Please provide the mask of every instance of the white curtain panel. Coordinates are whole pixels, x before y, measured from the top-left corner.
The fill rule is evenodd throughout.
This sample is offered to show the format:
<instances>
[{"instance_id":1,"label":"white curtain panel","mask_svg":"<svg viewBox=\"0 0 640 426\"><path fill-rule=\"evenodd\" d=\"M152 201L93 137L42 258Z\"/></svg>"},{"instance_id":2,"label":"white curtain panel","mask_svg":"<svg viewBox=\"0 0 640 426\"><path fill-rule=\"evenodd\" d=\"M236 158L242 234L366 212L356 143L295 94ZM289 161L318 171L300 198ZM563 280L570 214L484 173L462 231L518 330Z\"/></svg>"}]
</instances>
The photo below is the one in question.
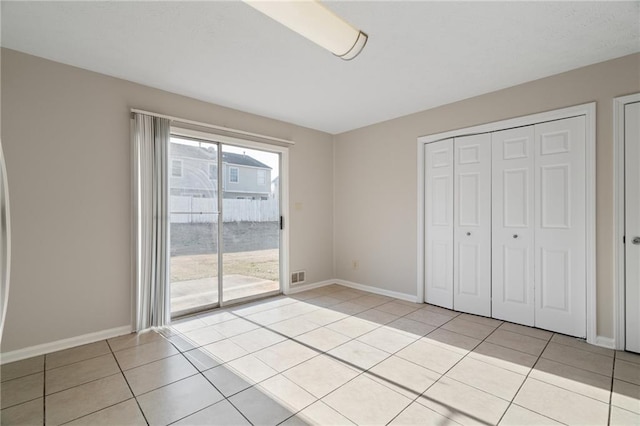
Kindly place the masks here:
<instances>
[{"instance_id":1,"label":"white curtain panel","mask_svg":"<svg viewBox=\"0 0 640 426\"><path fill-rule=\"evenodd\" d=\"M0 140L0 342L2 341L2 337L8 301L10 272L11 258L11 231L10 222L9 199L8 186L5 159L2 149L2 144Z\"/></svg>"},{"instance_id":2,"label":"white curtain panel","mask_svg":"<svg viewBox=\"0 0 640 426\"><path fill-rule=\"evenodd\" d=\"M134 179L136 258L136 330L140 331L153 327L162 327L170 322L169 267L168 238L169 233L168 208L168 174L167 170L170 129L170 120L134 112Z\"/></svg>"}]
</instances>

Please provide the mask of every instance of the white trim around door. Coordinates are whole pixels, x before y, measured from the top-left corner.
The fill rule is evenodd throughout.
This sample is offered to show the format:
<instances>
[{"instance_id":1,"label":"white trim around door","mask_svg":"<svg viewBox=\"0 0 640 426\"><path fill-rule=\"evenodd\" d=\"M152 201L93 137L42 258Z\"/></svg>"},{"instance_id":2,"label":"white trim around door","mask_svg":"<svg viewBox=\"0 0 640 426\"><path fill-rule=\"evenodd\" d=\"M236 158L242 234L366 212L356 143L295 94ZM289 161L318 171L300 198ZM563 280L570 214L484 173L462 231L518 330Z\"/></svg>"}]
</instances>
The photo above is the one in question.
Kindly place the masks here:
<instances>
[{"instance_id":1,"label":"white trim around door","mask_svg":"<svg viewBox=\"0 0 640 426\"><path fill-rule=\"evenodd\" d=\"M625 308L625 246L624 242L625 230L625 176L624 115L625 105L636 102L640 102L640 93L620 97L613 99L613 129L614 151L614 237L614 260L615 264L614 297L614 343L615 349L624 350L626 341L625 330L626 313Z\"/></svg>"},{"instance_id":2,"label":"white trim around door","mask_svg":"<svg viewBox=\"0 0 640 426\"><path fill-rule=\"evenodd\" d=\"M424 259L425 251L424 238L425 222L424 178L425 168L424 160L425 144L445 139L475 134L492 132L574 117L585 116L586 130L586 222L586 318L587 342L597 345L596 326L596 231L595 227L596 219L596 190L595 141L596 102L584 104L536 114L510 119L419 137L417 141L417 160L418 164L417 183L418 234L417 261L417 300L422 303L425 299L424 289L425 263Z\"/></svg>"}]
</instances>

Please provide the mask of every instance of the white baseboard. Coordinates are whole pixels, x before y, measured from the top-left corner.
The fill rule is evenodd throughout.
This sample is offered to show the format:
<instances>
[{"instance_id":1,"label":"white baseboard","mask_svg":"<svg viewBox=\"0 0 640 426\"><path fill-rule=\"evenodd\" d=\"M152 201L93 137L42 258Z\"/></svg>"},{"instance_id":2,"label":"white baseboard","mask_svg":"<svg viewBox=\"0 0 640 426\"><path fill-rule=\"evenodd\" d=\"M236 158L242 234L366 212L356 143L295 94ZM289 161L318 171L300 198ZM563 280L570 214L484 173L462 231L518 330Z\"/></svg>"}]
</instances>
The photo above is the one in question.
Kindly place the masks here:
<instances>
[{"instance_id":1,"label":"white baseboard","mask_svg":"<svg viewBox=\"0 0 640 426\"><path fill-rule=\"evenodd\" d=\"M343 286L376 294L390 297L411 302L417 303L417 296L413 295L379 288L367 285L357 283L339 279L331 281L337 284L343 285Z\"/></svg>"},{"instance_id":2,"label":"white baseboard","mask_svg":"<svg viewBox=\"0 0 640 426\"><path fill-rule=\"evenodd\" d=\"M133 328L130 324L126 326L118 327L73 337L56 341L33 346L0 354L0 364L5 364L29 358L70 348L131 333Z\"/></svg>"},{"instance_id":3,"label":"white baseboard","mask_svg":"<svg viewBox=\"0 0 640 426\"><path fill-rule=\"evenodd\" d=\"M335 280L326 280L318 282L307 284L303 284L292 286L290 286L288 290L285 294L293 294L304 291L322 287L333 284L338 282Z\"/></svg>"},{"instance_id":4,"label":"white baseboard","mask_svg":"<svg viewBox=\"0 0 640 426\"><path fill-rule=\"evenodd\" d=\"M612 338L610 338L602 336L596 336L594 343L595 345L606 348L611 349L616 349L615 344L615 340Z\"/></svg>"},{"instance_id":5,"label":"white baseboard","mask_svg":"<svg viewBox=\"0 0 640 426\"><path fill-rule=\"evenodd\" d=\"M290 287L286 294L293 294L304 291L322 287L334 284L338 284L347 287L371 293L390 297L416 303L418 298L414 295L407 294L384 289L340 279L333 279L309 284L304 284Z\"/></svg>"}]
</instances>

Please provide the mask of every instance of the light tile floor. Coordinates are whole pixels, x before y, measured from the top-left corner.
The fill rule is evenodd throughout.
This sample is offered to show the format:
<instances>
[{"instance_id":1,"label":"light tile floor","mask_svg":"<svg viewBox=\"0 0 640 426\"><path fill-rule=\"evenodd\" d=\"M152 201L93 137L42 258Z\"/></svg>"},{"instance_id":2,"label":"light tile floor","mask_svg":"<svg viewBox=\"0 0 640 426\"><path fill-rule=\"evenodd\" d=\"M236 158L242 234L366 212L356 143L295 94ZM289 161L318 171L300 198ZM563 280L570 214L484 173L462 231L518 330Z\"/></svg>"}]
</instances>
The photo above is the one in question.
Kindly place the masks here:
<instances>
[{"instance_id":1,"label":"light tile floor","mask_svg":"<svg viewBox=\"0 0 640 426\"><path fill-rule=\"evenodd\" d=\"M146 425L271 425L478 424L489 425L596 424L640 424L640 355L598 348L571 337L422 304L415 304L333 285L288 296L277 297L184 319L159 333L131 334L1 366L1 424Z\"/></svg>"}]
</instances>

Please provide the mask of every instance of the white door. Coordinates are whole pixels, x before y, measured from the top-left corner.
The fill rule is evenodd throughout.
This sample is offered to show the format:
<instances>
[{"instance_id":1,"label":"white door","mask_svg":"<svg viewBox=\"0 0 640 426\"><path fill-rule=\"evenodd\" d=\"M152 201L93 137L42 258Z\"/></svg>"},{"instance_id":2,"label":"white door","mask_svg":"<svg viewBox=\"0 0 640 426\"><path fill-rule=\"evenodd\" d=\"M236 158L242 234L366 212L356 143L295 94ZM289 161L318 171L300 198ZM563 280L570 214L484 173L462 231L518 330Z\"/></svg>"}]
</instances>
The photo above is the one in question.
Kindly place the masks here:
<instances>
[{"instance_id":1,"label":"white door","mask_svg":"<svg viewBox=\"0 0 640 426\"><path fill-rule=\"evenodd\" d=\"M453 190L454 186L453 165L453 139L449 139L428 144L425 148L425 290L425 302L448 308L453 308Z\"/></svg>"},{"instance_id":2,"label":"white door","mask_svg":"<svg viewBox=\"0 0 640 426\"><path fill-rule=\"evenodd\" d=\"M455 154L454 165L455 184L454 189L454 310L486 316L491 316L491 133L455 138L454 143Z\"/></svg>"},{"instance_id":3,"label":"white door","mask_svg":"<svg viewBox=\"0 0 640 426\"><path fill-rule=\"evenodd\" d=\"M534 325L534 165L534 125L492 133L492 317L530 326Z\"/></svg>"},{"instance_id":4,"label":"white door","mask_svg":"<svg viewBox=\"0 0 640 426\"><path fill-rule=\"evenodd\" d=\"M585 147L585 117L574 117L535 125L535 251L535 326L578 337L586 337L586 240Z\"/></svg>"},{"instance_id":5,"label":"white door","mask_svg":"<svg viewBox=\"0 0 640 426\"><path fill-rule=\"evenodd\" d=\"M626 335L626 350L640 353L640 103L625 104L624 120L625 124L624 134L625 152L625 265Z\"/></svg>"}]
</instances>

